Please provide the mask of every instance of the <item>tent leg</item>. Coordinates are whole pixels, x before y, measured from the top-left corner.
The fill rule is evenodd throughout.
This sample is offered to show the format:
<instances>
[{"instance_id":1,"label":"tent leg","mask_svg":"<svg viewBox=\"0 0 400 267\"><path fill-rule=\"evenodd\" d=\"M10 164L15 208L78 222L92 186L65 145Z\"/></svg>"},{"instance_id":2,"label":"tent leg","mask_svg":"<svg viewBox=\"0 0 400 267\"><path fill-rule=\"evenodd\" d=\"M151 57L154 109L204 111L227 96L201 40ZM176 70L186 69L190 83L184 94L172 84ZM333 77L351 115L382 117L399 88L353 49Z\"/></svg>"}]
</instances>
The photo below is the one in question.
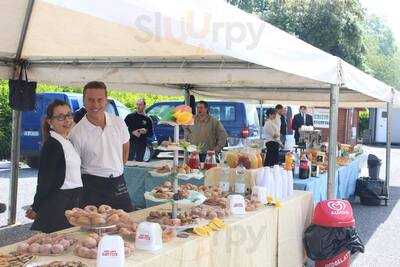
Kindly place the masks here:
<instances>
[{"instance_id":1,"label":"tent leg","mask_svg":"<svg viewBox=\"0 0 400 267\"><path fill-rule=\"evenodd\" d=\"M390 172L390 168L391 152L392 132L392 103L388 102L387 105L387 127L386 146L386 168L385 173L386 171L385 180L385 184L387 195L387 200L389 197L389 192Z\"/></svg>"},{"instance_id":2,"label":"tent leg","mask_svg":"<svg viewBox=\"0 0 400 267\"><path fill-rule=\"evenodd\" d=\"M259 100L260 108L259 124L259 132L260 140L262 140L263 124L262 126L263 116L263 101L261 100Z\"/></svg>"},{"instance_id":3,"label":"tent leg","mask_svg":"<svg viewBox=\"0 0 400 267\"><path fill-rule=\"evenodd\" d=\"M12 225L16 223L17 202L18 184L19 171L20 149L20 139L21 117L21 112L19 111L13 110L12 117L12 135L11 160L12 164L11 169L11 175L9 197L9 212L8 225Z\"/></svg>"},{"instance_id":4,"label":"tent leg","mask_svg":"<svg viewBox=\"0 0 400 267\"><path fill-rule=\"evenodd\" d=\"M329 132L329 147L328 149L329 153L328 172L328 176L327 193L328 199L333 199L336 195L334 191L335 187L336 173L336 164L337 138L338 116L339 89L339 85L331 85L330 92L330 109Z\"/></svg>"}]
</instances>

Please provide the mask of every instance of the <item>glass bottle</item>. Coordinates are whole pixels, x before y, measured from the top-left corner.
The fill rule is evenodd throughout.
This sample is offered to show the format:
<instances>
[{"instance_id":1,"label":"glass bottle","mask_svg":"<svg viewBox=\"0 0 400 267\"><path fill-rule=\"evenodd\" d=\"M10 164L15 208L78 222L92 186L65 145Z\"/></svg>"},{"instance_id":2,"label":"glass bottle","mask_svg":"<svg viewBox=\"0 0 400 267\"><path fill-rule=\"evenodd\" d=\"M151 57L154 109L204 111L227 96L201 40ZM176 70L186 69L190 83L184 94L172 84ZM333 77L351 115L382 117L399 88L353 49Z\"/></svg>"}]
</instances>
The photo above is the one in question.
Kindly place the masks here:
<instances>
[{"instance_id":1,"label":"glass bottle","mask_svg":"<svg viewBox=\"0 0 400 267\"><path fill-rule=\"evenodd\" d=\"M204 169L207 170L217 166L216 158L215 153L215 151L208 150L207 153L204 164Z\"/></svg>"},{"instance_id":2,"label":"glass bottle","mask_svg":"<svg viewBox=\"0 0 400 267\"><path fill-rule=\"evenodd\" d=\"M245 168L241 163L237 168L236 170L236 174L235 189L234 187L235 194L239 194L243 196L245 196L246 189L245 180L246 169Z\"/></svg>"}]
</instances>

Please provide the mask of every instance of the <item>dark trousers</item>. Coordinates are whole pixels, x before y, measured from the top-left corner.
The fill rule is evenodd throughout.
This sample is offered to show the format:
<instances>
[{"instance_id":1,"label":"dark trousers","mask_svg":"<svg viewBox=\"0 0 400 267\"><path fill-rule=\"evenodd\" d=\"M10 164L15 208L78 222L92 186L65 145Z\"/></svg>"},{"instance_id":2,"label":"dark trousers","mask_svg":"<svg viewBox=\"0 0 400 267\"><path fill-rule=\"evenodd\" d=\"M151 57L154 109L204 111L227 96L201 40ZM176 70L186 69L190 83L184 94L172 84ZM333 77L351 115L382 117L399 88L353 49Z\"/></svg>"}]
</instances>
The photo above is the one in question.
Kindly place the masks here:
<instances>
[{"instance_id":1,"label":"dark trousers","mask_svg":"<svg viewBox=\"0 0 400 267\"><path fill-rule=\"evenodd\" d=\"M265 161L265 166L271 166L278 165L279 163L279 150L280 146L278 142L272 141L266 143L266 149L267 149Z\"/></svg>"},{"instance_id":2,"label":"dark trousers","mask_svg":"<svg viewBox=\"0 0 400 267\"><path fill-rule=\"evenodd\" d=\"M132 142L131 141L130 146L129 160L134 160L142 162L143 160L147 144L144 142Z\"/></svg>"},{"instance_id":3,"label":"dark trousers","mask_svg":"<svg viewBox=\"0 0 400 267\"><path fill-rule=\"evenodd\" d=\"M122 209L127 212L131 212L134 211L134 208L130 198L128 190L123 175L118 177L108 178L96 176L94 175L84 174L82 175L83 187L83 191L84 193L82 202L84 203L84 206L89 205L99 206L103 204L108 205L115 209Z\"/></svg>"},{"instance_id":4,"label":"dark trousers","mask_svg":"<svg viewBox=\"0 0 400 267\"><path fill-rule=\"evenodd\" d=\"M65 216L65 211L77 207L82 207L82 188L75 188L77 189L58 190L50 194L48 198L43 203L39 208L37 212L37 217L31 226L31 230L40 231L46 233L50 233L72 227L67 220Z\"/></svg>"}]
</instances>

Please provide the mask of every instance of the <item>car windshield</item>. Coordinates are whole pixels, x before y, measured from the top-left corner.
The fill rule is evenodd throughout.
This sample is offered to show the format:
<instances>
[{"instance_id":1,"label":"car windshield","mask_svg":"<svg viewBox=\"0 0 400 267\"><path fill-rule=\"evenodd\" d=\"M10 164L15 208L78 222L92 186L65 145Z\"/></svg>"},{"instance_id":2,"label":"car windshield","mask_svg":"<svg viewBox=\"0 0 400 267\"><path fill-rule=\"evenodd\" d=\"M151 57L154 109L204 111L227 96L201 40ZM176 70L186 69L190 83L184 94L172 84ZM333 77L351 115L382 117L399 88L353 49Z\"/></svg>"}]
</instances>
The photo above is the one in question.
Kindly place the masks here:
<instances>
[{"instance_id":1,"label":"car windshield","mask_svg":"<svg viewBox=\"0 0 400 267\"><path fill-rule=\"evenodd\" d=\"M234 105L216 105L210 104L210 113L213 117L222 122L226 122L235 121L236 117L236 109Z\"/></svg>"}]
</instances>

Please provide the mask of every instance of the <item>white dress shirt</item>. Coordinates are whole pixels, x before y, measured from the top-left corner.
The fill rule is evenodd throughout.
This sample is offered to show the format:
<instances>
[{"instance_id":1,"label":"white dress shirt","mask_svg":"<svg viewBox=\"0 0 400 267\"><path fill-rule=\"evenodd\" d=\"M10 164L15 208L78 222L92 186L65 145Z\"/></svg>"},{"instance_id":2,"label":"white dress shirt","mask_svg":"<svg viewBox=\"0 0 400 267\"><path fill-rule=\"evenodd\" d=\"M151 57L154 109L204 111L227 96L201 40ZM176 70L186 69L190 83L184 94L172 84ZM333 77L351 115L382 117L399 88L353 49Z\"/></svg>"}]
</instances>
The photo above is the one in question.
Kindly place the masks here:
<instances>
[{"instance_id":1,"label":"white dress shirt","mask_svg":"<svg viewBox=\"0 0 400 267\"><path fill-rule=\"evenodd\" d=\"M123 145L129 141L130 137L128 129L124 121L120 118L114 115L105 112L106 122L104 129L89 122L85 115L73 129L70 134L70 138L81 158L82 162L81 168L83 174L90 174L103 177L117 177L123 174L124 169L123 158Z\"/></svg>"},{"instance_id":2,"label":"white dress shirt","mask_svg":"<svg viewBox=\"0 0 400 267\"><path fill-rule=\"evenodd\" d=\"M66 166L65 175L65 179L61 189L71 189L78 188L83 186L81 178L81 160L79 155L70 141L54 131L50 131L50 135L55 139L61 143L64 153Z\"/></svg>"},{"instance_id":3,"label":"white dress shirt","mask_svg":"<svg viewBox=\"0 0 400 267\"><path fill-rule=\"evenodd\" d=\"M278 129L278 125L277 125L275 120L267 119L264 126L265 137L265 141L267 142L274 141L280 143L281 143L280 136L280 126ZM276 139L275 137L274 139L274 135L277 135Z\"/></svg>"}]
</instances>

